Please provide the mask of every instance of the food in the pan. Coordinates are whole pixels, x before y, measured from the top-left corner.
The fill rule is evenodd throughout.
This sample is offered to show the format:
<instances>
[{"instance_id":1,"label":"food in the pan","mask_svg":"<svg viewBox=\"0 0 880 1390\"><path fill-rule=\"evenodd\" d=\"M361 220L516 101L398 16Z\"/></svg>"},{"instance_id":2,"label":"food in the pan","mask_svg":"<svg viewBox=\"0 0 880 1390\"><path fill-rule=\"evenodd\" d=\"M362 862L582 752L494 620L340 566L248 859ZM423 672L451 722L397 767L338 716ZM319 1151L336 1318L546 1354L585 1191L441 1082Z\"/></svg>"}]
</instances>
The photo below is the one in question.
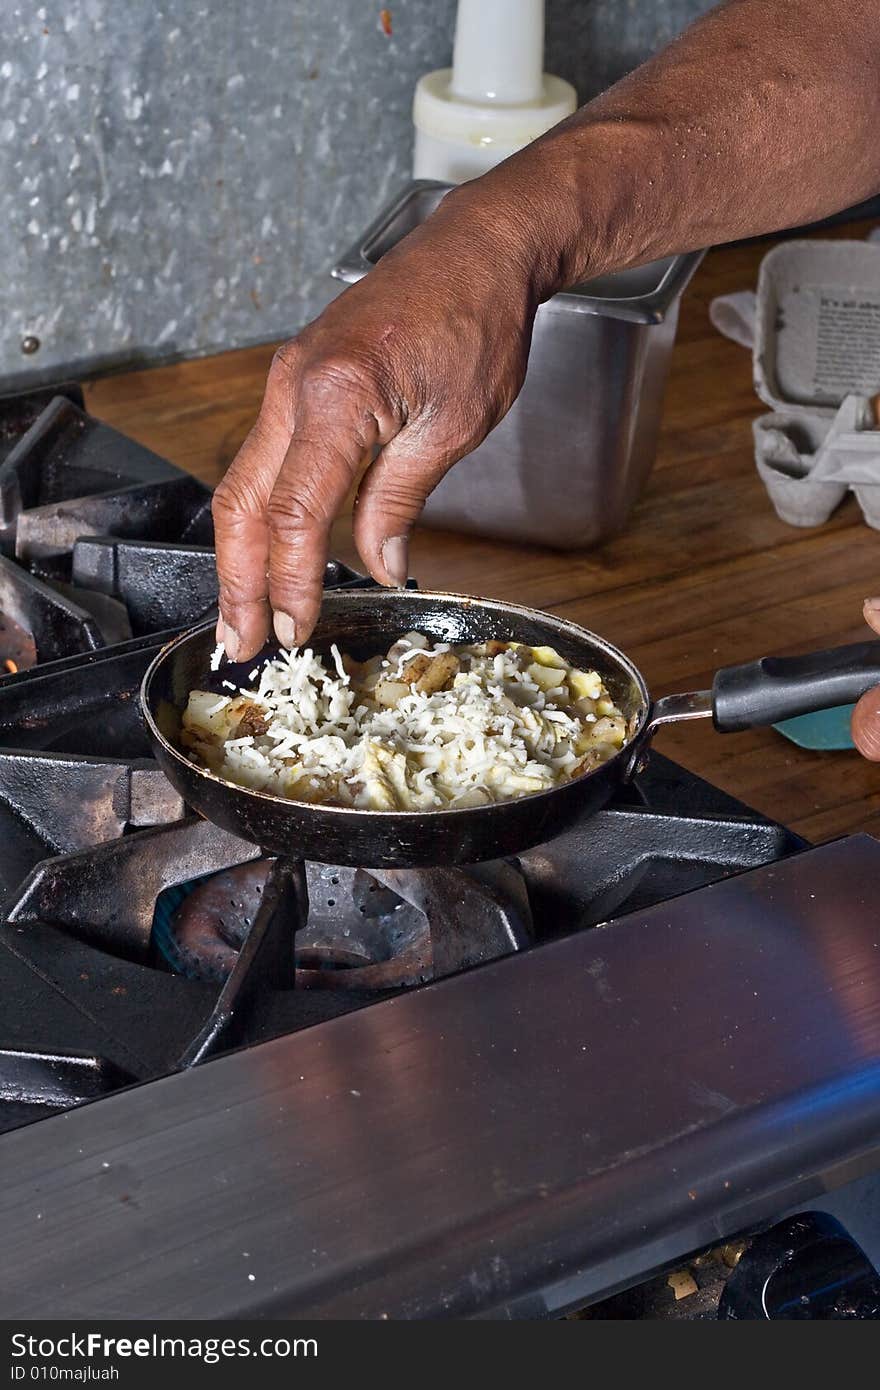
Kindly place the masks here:
<instances>
[{"instance_id":1,"label":"food in the pan","mask_svg":"<svg viewBox=\"0 0 880 1390\"><path fill-rule=\"evenodd\" d=\"M247 689L224 681L225 694L194 689L182 718L182 744L194 760L232 783L301 801L387 811L475 807L553 788L608 760L626 740L626 720L596 671L572 668L553 648L500 641L450 646L413 631L395 642L385 655L360 664L332 646L327 664L309 648L281 653L253 673Z\"/></svg>"}]
</instances>

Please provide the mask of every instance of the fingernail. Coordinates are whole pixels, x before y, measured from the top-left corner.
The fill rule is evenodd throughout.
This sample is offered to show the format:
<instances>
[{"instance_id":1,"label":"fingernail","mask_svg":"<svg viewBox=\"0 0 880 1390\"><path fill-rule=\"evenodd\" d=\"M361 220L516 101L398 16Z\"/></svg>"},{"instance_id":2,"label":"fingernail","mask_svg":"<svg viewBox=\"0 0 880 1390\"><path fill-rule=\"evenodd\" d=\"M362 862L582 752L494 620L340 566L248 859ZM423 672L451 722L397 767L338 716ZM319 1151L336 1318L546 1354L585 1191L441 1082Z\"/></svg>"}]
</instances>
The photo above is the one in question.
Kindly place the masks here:
<instances>
[{"instance_id":1,"label":"fingernail","mask_svg":"<svg viewBox=\"0 0 880 1390\"><path fill-rule=\"evenodd\" d=\"M297 646L295 620L285 612L276 610L273 619L275 633L281 645L288 650Z\"/></svg>"},{"instance_id":2,"label":"fingernail","mask_svg":"<svg viewBox=\"0 0 880 1390\"><path fill-rule=\"evenodd\" d=\"M226 656L229 660L234 662L238 660L241 647L241 640L237 632L228 623L224 623L222 631L222 640L224 647Z\"/></svg>"},{"instance_id":3,"label":"fingernail","mask_svg":"<svg viewBox=\"0 0 880 1390\"><path fill-rule=\"evenodd\" d=\"M382 543L381 554L383 565L392 583L400 588L405 587L408 579L408 538L405 534L387 539Z\"/></svg>"}]
</instances>

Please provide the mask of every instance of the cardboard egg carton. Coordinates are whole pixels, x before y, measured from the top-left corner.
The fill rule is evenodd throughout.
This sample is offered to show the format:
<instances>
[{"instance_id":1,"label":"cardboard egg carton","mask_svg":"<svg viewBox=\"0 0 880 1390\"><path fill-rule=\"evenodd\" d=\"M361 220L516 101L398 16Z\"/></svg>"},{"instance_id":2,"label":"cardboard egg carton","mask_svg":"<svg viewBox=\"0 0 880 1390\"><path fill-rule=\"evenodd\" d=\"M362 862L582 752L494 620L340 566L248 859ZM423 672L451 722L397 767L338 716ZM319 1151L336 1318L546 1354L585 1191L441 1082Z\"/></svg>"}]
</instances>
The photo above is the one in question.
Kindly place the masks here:
<instances>
[{"instance_id":1,"label":"cardboard egg carton","mask_svg":"<svg viewBox=\"0 0 880 1390\"><path fill-rule=\"evenodd\" d=\"M880 528L880 242L803 240L783 243L771 250L762 262L756 294L729 295L712 304L711 319L722 332L746 344L752 334L754 386L759 397L773 409L753 422L757 468L779 517L791 525L810 527L824 524L849 492L855 495L868 525Z\"/></svg>"}]
</instances>

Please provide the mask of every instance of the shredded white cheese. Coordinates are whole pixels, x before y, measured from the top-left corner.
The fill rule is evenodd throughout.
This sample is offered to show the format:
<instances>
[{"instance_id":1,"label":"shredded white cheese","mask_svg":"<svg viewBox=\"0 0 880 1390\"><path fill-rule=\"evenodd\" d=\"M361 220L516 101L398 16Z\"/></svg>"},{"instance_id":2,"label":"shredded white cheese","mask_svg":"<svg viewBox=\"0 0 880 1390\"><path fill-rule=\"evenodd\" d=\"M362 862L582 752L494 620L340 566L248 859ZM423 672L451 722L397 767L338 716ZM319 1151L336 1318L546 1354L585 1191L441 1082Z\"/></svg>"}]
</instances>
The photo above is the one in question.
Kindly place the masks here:
<instances>
[{"instance_id":1,"label":"shredded white cheese","mask_svg":"<svg viewBox=\"0 0 880 1390\"><path fill-rule=\"evenodd\" d=\"M579 773L591 757L598 762L613 754L625 739L625 722L595 672L572 672L553 651L493 643L452 649L446 642L431 646L416 633L394 645L383 662L373 661L364 678L352 678L336 645L330 648L331 671L311 648L283 652L249 675L252 681L234 700L193 691L184 720L184 743L202 761L230 781L294 798L376 809L421 810L483 804L548 789ZM442 689L411 673L446 653Z\"/></svg>"}]
</instances>

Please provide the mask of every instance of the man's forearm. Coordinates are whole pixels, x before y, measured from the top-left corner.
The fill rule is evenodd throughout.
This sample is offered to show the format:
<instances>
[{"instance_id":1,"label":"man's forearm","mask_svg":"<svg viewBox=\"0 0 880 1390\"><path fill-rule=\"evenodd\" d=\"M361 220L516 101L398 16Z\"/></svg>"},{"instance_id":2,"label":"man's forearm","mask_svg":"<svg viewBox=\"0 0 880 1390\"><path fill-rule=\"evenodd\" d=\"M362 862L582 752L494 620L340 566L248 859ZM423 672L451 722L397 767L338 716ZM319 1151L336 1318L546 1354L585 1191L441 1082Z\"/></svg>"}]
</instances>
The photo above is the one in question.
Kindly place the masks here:
<instances>
[{"instance_id":1,"label":"man's forearm","mask_svg":"<svg viewBox=\"0 0 880 1390\"><path fill-rule=\"evenodd\" d=\"M564 286L610 269L816 217L880 190L880 0L734 0L690 29L677 43L569 120L480 179L452 191L439 209L276 355L260 416L213 498L222 619L218 634L235 660L251 659L265 641L271 616L279 639L286 647L307 640L320 609L330 525L342 507L366 454L380 448L360 483L353 524L356 543L370 572L380 583L403 584L408 574L407 537L428 493L457 460L472 452L510 407L523 383L536 304Z\"/></svg>"},{"instance_id":2,"label":"man's forearm","mask_svg":"<svg viewBox=\"0 0 880 1390\"><path fill-rule=\"evenodd\" d=\"M827 215L880 191L880 0L732 0L688 29L675 43L536 142L472 185L471 198L527 236L536 259L535 280L538 298L595 273L675 252L757 234Z\"/></svg>"}]
</instances>

